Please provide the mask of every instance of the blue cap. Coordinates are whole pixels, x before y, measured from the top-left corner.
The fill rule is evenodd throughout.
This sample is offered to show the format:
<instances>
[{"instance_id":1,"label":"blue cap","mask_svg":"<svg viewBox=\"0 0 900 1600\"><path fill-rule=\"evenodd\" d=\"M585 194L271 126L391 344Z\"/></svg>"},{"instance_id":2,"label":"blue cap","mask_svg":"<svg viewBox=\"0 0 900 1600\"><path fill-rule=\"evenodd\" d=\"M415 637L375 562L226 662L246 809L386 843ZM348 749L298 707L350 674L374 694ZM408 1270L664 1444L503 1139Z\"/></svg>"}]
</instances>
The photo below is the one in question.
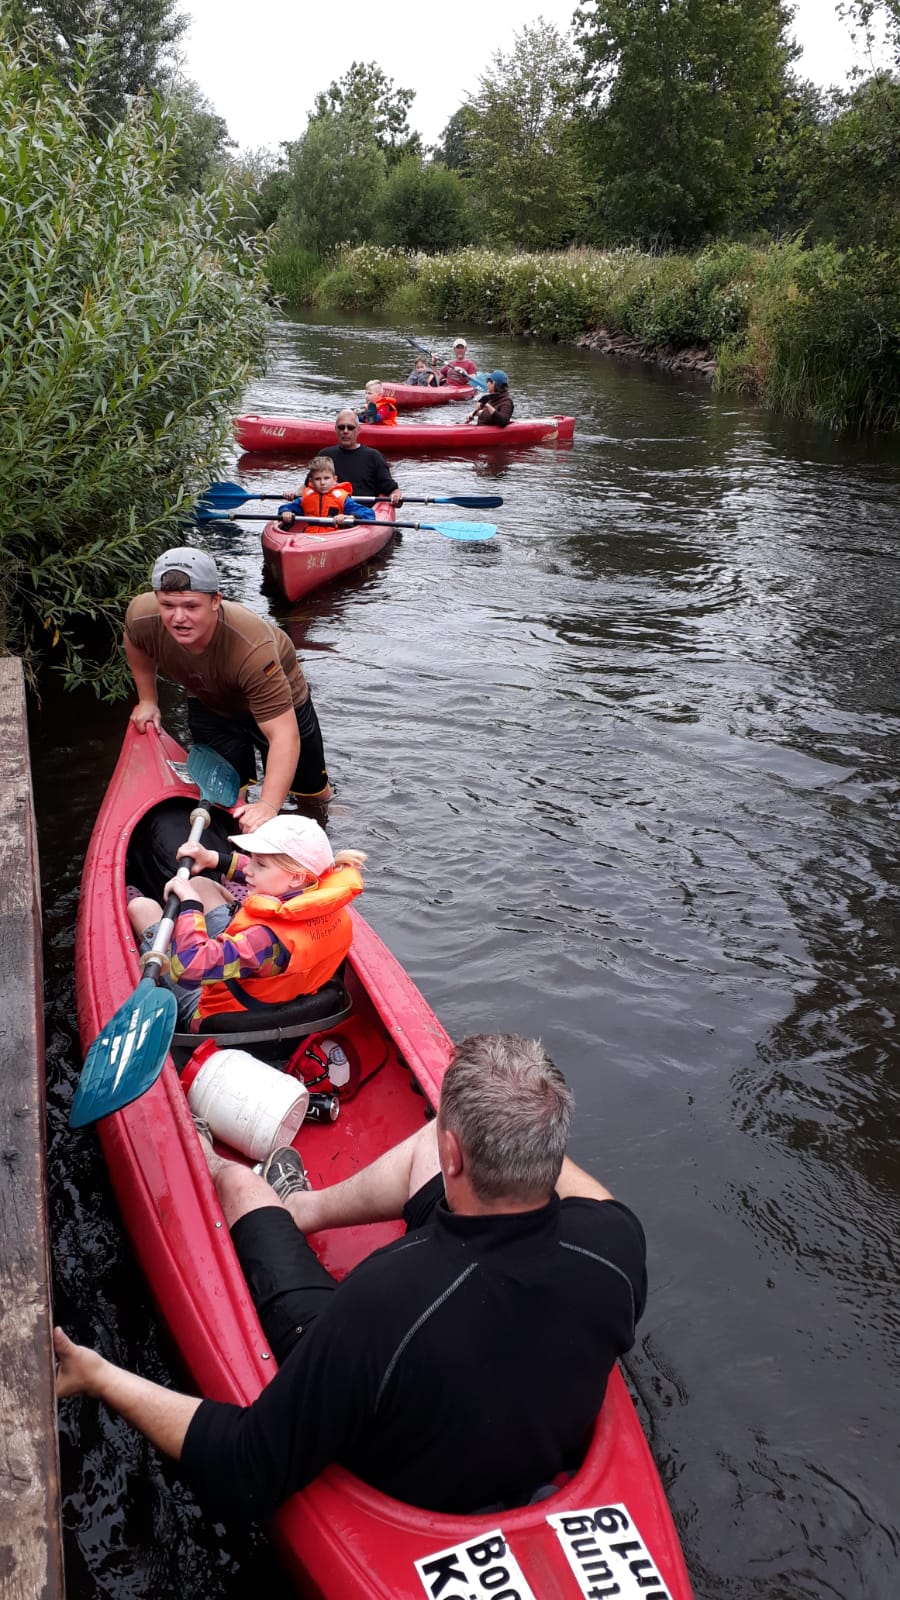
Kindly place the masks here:
<instances>
[{"instance_id":1,"label":"blue cap","mask_svg":"<svg viewBox=\"0 0 900 1600\"><path fill-rule=\"evenodd\" d=\"M502 369L497 369L489 374L491 381L497 386L508 386L508 380L507 375Z\"/></svg>"}]
</instances>

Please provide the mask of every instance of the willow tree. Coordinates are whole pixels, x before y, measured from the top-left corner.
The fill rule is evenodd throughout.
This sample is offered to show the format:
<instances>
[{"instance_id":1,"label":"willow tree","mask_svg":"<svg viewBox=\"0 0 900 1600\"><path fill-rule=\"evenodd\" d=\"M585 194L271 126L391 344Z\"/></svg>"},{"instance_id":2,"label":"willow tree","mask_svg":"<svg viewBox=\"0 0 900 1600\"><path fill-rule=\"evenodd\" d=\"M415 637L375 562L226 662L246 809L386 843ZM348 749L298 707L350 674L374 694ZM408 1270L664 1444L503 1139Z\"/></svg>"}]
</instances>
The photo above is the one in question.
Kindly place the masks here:
<instances>
[{"instance_id":1,"label":"willow tree","mask_svg":"<svg viewBox=\"0 0 900 1600\"><path fill-rule=\"evenodd\" d=\"M74 64L63 83L48 58L0 43L0 366L0 648L23 652L34 665L43 654L75 680L109 691L117 685L118 637L124 603L160 549L185 537L185 508L216 469L247 374L262 357L265 324L259 276L250 250L227 243L236 199L222 189L178 198L170 185L179 139L178 112L145 98L100 134L91 108L93 59Z\"/></svg>"}]
</instances>

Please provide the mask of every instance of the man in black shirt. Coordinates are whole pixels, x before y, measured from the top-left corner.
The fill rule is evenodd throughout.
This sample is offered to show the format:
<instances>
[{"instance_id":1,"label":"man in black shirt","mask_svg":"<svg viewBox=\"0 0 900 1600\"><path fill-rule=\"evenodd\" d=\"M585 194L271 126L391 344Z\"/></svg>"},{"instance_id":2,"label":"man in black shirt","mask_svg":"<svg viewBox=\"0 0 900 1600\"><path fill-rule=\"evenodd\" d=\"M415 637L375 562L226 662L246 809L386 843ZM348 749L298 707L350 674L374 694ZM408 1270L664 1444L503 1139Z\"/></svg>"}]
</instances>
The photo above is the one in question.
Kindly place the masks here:
<instances>
[{"instance_id":1,"label":"man in black shirt","mask_svg":"<svg viewBox=\"0 0 900 1600\"><path fill-rule=\"evenodd\" d=\"M344 409L337 415L335 426L338 441L336 445L323 449L320 454L330 457L334 463L338 481L351 483L351 496L377 496L390 500L395 507L402 504L402 494L388 467L386 460L380 452L359 442L359 419L352 409Z\"/></svg>"},{"instance_id":2,"label":"man in black shirt","mask_svg":"<svg viewBox=\"0 0 900 1600\"><path fill-rule=\"evenodd\" d=\"M249 1169L208 1154L219 1199L280 1371L251 1406L239 1407L180 1396L132 1376L56 1333L60 1396L86 1392L114 1406L184 1467L212 1515L263 1517L335 1460L381 1491L421 1507L452 1513L470 1513L490 1504L521 1505L559 1472L578 1465L616 1358L629 1349L646 1299L645 1242L638 1218L564 1156L573 1110L572 1092L539 1043L503 1034L472 1036L457 1047L443 1083L437 1119L352 1178L327 1190L302 1192L295 1151L269 1158L284 1207ZM375 1252L337 1285L315 1258L303 1234L403 1214L406 1236Z\"/></svg>"}]
</instances>

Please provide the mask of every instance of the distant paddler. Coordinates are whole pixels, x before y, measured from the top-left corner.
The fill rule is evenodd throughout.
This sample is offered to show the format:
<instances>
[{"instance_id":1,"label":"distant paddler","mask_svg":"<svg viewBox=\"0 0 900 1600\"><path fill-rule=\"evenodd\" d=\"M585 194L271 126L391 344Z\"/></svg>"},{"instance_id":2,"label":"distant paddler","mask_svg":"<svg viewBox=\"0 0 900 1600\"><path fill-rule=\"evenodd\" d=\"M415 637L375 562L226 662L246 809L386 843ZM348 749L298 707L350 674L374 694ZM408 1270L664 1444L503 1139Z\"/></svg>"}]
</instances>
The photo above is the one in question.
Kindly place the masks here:
<instances>
[{"instance_id":1,"label":"distant paddler","mask_svg":"<svg viewBox=\"0 0 900 1600\"><path fill-rule=\"evenodd\" d=\"M481 396L466 420L482 426L506 427L513 415L514 403L510 394L507 375L502 369L497 369L487 377L487 393Z\"/></svg>"}]
</instances>

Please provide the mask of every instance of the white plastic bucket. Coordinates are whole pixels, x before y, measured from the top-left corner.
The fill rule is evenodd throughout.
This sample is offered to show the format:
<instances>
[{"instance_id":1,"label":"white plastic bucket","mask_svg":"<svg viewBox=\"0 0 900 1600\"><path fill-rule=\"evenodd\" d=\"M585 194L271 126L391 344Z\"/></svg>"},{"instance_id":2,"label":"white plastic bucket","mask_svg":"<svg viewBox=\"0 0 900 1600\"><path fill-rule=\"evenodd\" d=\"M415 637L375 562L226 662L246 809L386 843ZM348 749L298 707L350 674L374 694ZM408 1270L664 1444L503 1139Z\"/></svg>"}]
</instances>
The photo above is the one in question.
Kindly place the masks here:
<instances>
[{"instance_id":1,"label":"white plastic bucket","mask_svg":"<svg viewBox=\"0 0 900 1600\"><path fill-rule=\"evenodd\" d=\"M239 1049L219 1049L209 1040L191 1057L181 1077L191 1111L206 1120L215 1138L255 1161L261 1161L275 1148L292 1142L306 1115L310 1093L303 1083Z\"/></svg>"}]
</instances>

